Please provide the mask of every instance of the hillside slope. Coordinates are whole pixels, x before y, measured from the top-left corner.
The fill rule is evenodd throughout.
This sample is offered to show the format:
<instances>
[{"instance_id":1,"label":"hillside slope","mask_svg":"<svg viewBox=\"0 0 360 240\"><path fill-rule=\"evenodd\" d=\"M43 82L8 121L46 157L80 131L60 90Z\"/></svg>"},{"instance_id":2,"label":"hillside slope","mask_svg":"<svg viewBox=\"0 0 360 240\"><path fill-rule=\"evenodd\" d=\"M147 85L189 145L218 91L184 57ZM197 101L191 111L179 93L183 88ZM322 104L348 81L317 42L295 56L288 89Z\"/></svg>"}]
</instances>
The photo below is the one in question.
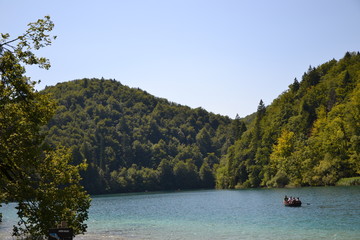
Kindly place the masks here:
<instances>
[{"instance_id":1,"label":"hillside slope","mask_svg":"<svg viewBox=\"0 0 360 240\"><path fill-rule=\"evenodd\" d=\"M88 170L83 174L83 185L92 193L118 192L202 188L213 188L215 184L213 170L230 145L239 137L244 126L239 119L234 121L226 117L210 113L201 108L193 109L155 97L139 89L129 88L114 80L94 79L83 79L58 84L43 91L49 94L58 101L59 107L57 113L47 127L48 135L46 141L53 146L64 145L72 148L75 164L86 159L89 166Z\"/></svg>"},{"instance_id":2,"label":"hillside slope","mask_svg":"<svg viewBox=\"0 0 360 240\"><path fill-rule=\"evenodd\" d=\"M232 188L334 185L340 178L360 176L360 53L347 53L340 61L332 60L317 67L310 67L299 83L297 79L267 107L261 100L257 112L244 119L232 119L210 113L201 108L193 109L155 97L139 89L129 88L114 80L94 79L84 79L58 84L53 87L48 87L44 92L52 95L59 102L59 109L45 130L48 131L47 142L54 146L64 145L73 148L73 162L78 163L85 159L90 166L84 174L83 185L92 193L104 193L202 188Z\"/></svg>"},{"instance_id":3,"label":"hillside slope","mask_svg":"<svg viewBox=\"0 0 360 240\"><path fill-rule=\"evenodd\" d=\"M230 188L257 187L261 186L274 187L309 185L334 185L340 178L358 176L360 172L360 53L347 53L340 61L332 60L315 68L311 67L303 76L300 83L296 78L293 84L266 108L263 103L259 104L255 119L243 137L230 147L226 156L217 170L216 178L218 188Z\"/></svg>"}]
</instances>

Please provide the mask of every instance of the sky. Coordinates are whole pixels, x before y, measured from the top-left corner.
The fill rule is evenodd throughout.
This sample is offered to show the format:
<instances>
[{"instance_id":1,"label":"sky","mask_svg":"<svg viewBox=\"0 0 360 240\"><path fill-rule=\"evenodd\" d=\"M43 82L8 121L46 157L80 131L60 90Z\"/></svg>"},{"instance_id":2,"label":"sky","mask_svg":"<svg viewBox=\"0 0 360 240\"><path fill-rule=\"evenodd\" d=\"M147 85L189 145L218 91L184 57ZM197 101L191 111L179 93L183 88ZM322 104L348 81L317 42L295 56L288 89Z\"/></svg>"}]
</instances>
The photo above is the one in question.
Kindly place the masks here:
<instances>
[{"instance_id":1,"label":"sky","mask_svg":"<svg viewBox=\"0 0 360 240\"><path fill-rule=\"evenodd\" d=\"M40 50L36 54L50 59L52 67L48 70L28 66L26 75L35 81L42 80L36 87L39 90L58 83L83 78L96 78L115 79L125 85L144 90L157 97L165 98L172 102L196 108L201 107L210 112L235 118L237 113L241 118L256 111L258 105L261 99L267 105L284 92L296 77L299 81L310 65L314 67L333 59L341 59L347 51L360 51L360 0L233 0L103 0L99 1L81 0L0 0L0 33L8 33L14 38L25 32L28 24L49 14L55 25L52 34L58 36L52 45Z\"/></svg>"}]
</instances>

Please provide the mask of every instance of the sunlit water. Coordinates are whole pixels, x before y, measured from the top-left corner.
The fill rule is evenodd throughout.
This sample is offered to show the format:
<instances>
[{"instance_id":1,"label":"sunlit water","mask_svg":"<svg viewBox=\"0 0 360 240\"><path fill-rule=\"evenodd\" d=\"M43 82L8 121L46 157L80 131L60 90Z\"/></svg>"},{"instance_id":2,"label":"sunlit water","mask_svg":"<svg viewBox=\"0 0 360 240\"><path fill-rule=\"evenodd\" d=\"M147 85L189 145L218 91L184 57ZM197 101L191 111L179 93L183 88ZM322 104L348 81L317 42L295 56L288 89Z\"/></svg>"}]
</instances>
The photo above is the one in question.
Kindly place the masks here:
<instances>
[{"instance_id":1,"label":"sunlit water","mask_svg":"<svg viewBox=\"0 0 360 240\"><path fill-rule=\"evenodd\" d=\"M193 239L230 240L234 239L253 240L304 240L323 239L360 240L360 186L356 187L331 187L288 189L229 190L221 190L162 193L130 194L98 196L93 197L92 205L89 212L88 231L85 235L76 236L75 240L94 239L119 239L188 240ZM16 224L16 216L13 203L2 207L4 221L0 226L0 239L10 239L12 225ZM282 202L284 195L300 197L304 205L299 208L283 207Z\"/></svg>"}]
</instances>

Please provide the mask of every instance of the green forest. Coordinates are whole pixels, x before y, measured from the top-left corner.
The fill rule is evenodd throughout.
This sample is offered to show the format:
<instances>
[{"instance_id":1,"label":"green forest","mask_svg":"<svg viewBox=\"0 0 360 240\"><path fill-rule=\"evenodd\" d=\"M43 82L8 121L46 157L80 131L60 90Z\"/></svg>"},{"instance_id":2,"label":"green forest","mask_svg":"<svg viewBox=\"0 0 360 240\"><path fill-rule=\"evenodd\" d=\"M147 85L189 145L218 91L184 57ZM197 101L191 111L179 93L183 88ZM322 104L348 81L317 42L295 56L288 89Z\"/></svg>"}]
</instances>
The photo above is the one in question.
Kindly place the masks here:
<instances>
[{"instance_id":1,"label":"green forest","mask_svg":"<svg viewBox=\"0 0 360 240\"><path fill-rule=\"evenodd\" d=\"M317 67L309 67L300 80L294 79L293 83L268 106L262 101L252 115L240 120L238 116L234 119L211 113L201 108L194 109L156 97L140 89L126 86L115 80L95 79L83 79L62 83L47 88L41 93L50 95L58 104L56 114L42 130L47 133L46 141L49 146L65 146L71 148L73 164L80 164L85 160L88 165L87 170L82 172L82 184L91 194L128 192L208 188L238 188L334 185L340 179L348 177L356 177L360 175L360 53L348 53L340 60L332 60Z\"/></svg>"},{"instance_id":2,"label":"green forest","mask_svg":"<svg viewBox=\"0 0 360 240\"><path fill-rule=\"evenodd\" d=\"M47 141L51 146L62 145L72 148L73 162L79 165L85 158L88 165L87 171L82 173L84 186L91 193L105 193L203 188L215 188L215 174L214 170L220 162L221 156L225 155L228 147L232 145L246 129L245 124L239 120L234 121L229 118L210 113L201 108L193 109L155 97L142 90L128 87L114 80L94 79L83 79L59 84L53 87L46 88L45 93L49 93L58 102L59 107L55 116L44 130L48 131Z\"/></svg>"},{"instance_id":3,"label":"green forest","mask_svg":"<svg viewBox=\"0 0 360 240\"><path fill-rule=\"evenodd\" d=\"M255 118L248 129L236 143L228 149L226 156L222 158L220 166L216 170L216 183L218 188L276 187L293 186L311 186L334 185L340 178L359 176L360 170L360 53L347 53L340 61L332 60L317 67L309 67L308 71L303 75L300 82L296 79L286 90L267 107L261 102L257 110Z\"/></svg>"}]
</instances>

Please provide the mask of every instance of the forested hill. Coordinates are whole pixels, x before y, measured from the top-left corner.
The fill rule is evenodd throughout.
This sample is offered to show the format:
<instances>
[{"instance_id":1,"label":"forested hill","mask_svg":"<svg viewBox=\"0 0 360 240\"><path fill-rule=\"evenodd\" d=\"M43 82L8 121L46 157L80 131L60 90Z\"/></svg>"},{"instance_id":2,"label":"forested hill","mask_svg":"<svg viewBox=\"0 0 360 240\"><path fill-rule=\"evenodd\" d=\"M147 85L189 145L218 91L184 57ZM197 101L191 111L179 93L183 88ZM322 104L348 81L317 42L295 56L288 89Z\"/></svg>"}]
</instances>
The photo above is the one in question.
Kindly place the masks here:
<instances>
[{"instance_id":1,"label":"forested hill","mask_svg":"<svg viewBox=\"0 0 360 240\"><path fill-rule=\"evenodd\" d=\"M332 60L315 68L311 67L302 77L300 83L296 78L288 89L284 92L267 107L263 103L259 104L255 119L252 125L234 145L229 148L226 156L217 170L217 184L218 188L253 187L265 186L272 187L311 185L333 185L342 177L355 177L360 175L360 53L346 53L343 59L338 61Z\"/></svg>"},{"instance_id":2,"label":"forested hill","mask_svg":"<svg viewBox=\"0 0 360 240\"><path fill-rule=\"evenodd\" d=\"M215 187L214 170L221 157L246 128L239 119L235 120L208 112L201 108L193 109L155 97L139 89L130 88L114 80L94 79L83 79L58 84L52 87L48 87L43 91L49 94L58 101L59 107L56 115L50 122L46 130L48 131L47 142L55 146L63 145L72 148L74 162L79 163L85 159L89 165L88 170L83 175L83 184L90 193L103 193L201 188L211 188Z\"/></svg>"},{"instance_id":3,"label":"forested hill","mask_svg":"<svg viewBox=\"0 0 360 240\"><path fill-rule=\"evenodd\" d=\"M333 185L341 178L360 176L360 53L347 53L342 60L332 60L317 67L310 67L299 82L296 78L293 83L268 106L261 101L256 112L247 118L234 120L210 113L201 108L193 109L155 97L139 89L129 88L114 80L94 79L84 79L58 84L43 91L50 94L59 102L59 109L47 128L48 133L47 142L55 146L64 145L72 148L74 164L86 160L89 165L88 169L83 175L83 184L90 193L104 193L204 188L232 188L300 186L315 185Z\"/></svg>"}]
</instances>

